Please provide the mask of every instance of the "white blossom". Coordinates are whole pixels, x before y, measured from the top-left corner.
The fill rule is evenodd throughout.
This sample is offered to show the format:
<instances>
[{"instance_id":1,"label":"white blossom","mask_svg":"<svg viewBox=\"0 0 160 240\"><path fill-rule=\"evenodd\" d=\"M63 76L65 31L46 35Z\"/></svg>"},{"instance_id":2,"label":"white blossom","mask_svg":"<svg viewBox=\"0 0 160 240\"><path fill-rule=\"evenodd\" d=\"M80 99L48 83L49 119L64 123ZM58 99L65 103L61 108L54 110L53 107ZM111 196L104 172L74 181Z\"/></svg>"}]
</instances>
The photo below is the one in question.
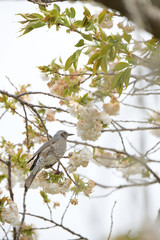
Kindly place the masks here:
<instances>
[{"instance_id":1,"label":"white blossom","mask_svg":"<svg viewBox=\"0 0 160 240\"><path fill-rule=\"evenodd\" d=\"M130 177L134 175L141 174L142 174L143 170L145 170L145 168L139 163L137 163L128 167L118 168L116 169L121 172L123 176L126 180L129 180Z\"/></svg>"},{"instance_id":2,"label":"white blossom","mask_svg":"<svg viewBox=\"0 0 160 240\"><path fill-rule=\"evenodd\" d=\"M69 172L70 173L71 173L77 170L77 168L81 166L86 167L87 167L90 160L92 160L93 156L93 155L89 149L85 147L86 148L84 148L78 153L74 152L72 156L69 159L69 161L67 169Z\"/></svg>"},{"instance_id":3,"label":"white blossom","mask_svg":"<svg viewBox=\"0 0 160 240\"><path fill-rule=\"evenodd\" d=\"M104 28L111 29L113 26L113 21L109 19L105 19L105 21L104 19L100 25L103 29Z\"/></svg>"},{"instance_id":4,"label":"white blossom","mask_svg":"<svg viewBox=\"0 0 160 240\"><path fill-rule=\"evenodd\" d=\"M93 101L89 102L86 106L83 106L76 102L72 101L70 101L69 107L69 111L73 117L78 117L77 130L77 135L81 137L84 140L90 140L94 141L97 140L98 137L101 136L101 131L103 127L103 124L108 124L112 121L111 120L108 115L104 112L100 112L96 109L95 109L93 105Z\"/></svg>"},{"instance_id":5,"label":"white blossom","mask_svg":"<svg viewBox=\"0 0 160 240\"><path fill-rule=\"evenodd\" d=\"M20 222L19 219L18 212L18 208L15 202L12 201L12 199L8 199L7 202L10 205L7 207L3 208L1 215L3 221L4 221L10 224L14 227L18 227Z\"/></svg>"},{"instance_id":6,"label":"white blossom","mask_svg":"<svg viewBox=\"0 0 160 240\"><path fill-rule=\"evenodd\" d=\"M70 101L69 106L69 111L72 116L77 117L79 113L80 114L82 112L84 107L77 102L73 101Z\"/></svg>"},{"instance_id":7,"label":"white blossom","mask_svg":"<svg viewBox=\"0 0 160 240\"><path fill-rule=\"evenodd\" d=\"M63 193L63 194L69 191L70 187L71 181L70 179L65 179L67 180L63 183L53 183L47 182L45 181L41 183L41 185L43 189L44 192L52 194L56 194Z\"/></svg>"},{"instance_id":8,"label":"white blossom","mask_svg":"<svg viewBox=\"0 0 160 240\"><path fill-rule=\"evenodd\" d=\"M110 124L112 120L109 116L110 115L105 113L105 112L101 112L99 113L100 119L103 123L104 124Z\"/></svg>"},{"instance_id":9,"label":"white blossom","mask_svg":"<svg viewBox=\"0 0 160 240\"><path fill-rule=\"evenodd\" d=\"M48 81L49 79L48 75L46 74L41 74L41 79L44 81Z\"/></svg>"}]
</instances>

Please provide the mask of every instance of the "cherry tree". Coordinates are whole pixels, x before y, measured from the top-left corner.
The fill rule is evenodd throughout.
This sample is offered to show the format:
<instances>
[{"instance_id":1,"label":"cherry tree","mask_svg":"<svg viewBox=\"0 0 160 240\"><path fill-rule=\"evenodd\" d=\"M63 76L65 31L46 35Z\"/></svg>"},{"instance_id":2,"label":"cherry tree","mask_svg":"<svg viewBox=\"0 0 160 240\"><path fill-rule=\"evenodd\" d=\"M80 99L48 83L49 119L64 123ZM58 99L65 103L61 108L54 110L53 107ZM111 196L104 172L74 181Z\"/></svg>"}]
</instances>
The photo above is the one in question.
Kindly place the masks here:
<instances>
[{"instance_id":1,"label":"cherry tree","mask_svg":"<svg viewBox=\"0 0 160 240\"><path fill-rule=\"evenodd\" d=\"M5 136L1 136L0 149L0 181L7 189L8 195L4 194L1 187L0 192L0 212L1 228L6 240L10 233L6 230L9 225L13 227L13 239L36 239L38 229L34 225L25 223L25 219L29 216L52 224L51 228L60 227L62 231L66 231L78 239L89 239L83 233L75 232L71 227L67 227L63 222L66 213L71 205L78 207L79 196L84 196L92 201L92 197L99 188L105 192L101 197L107 197L114 192L124 188L155 185L160 183L160 178L157 170L159 162L160 113L153 105L154 99L159 100L160 73L159 68L159 41L154 31L150 30L155 36L138 35L141 31L131 21L121 15L116 7L110 6L92 14L89 8L83 2L83 14L82 18L77 18L78 9L74 5L63 10L60 3L48 4L48 1L30 1L38 5L38 13L18 13L20 20L20 35L30 34L32 39L32 32L44 27L53 28L57 31L66 30L66 34L77 34L79 40L74 43L73 50L67 58L54 56L52 61L38 67L41 75L41 80L48 86L48 91L32 91L30 85L15 86L13 80L8 78L13 87L13 91L0 90L1 119L7 114L19 117L22 121L24 128L22 135L23 141L16 144L7 140ZM30 188L39 190L39 198L42 198L50 214L48 218L41 215L35 215L31 212L27 212L26 198L28 193L24 190L24 182L29 173L30 164L27 164L33 153L37 144L42 144L51 138L48 123L60 123L64 129L67 125L67 131L76 132L75 136L68 140L68 149L64 157L65 163L62 158L56 166L61 171L57 175L53 169L43 169L34 180ZM114 185L109 185L105 182L99 183L94 178L90 179L87 175L78 173L80 168L82 172L85 168L89 170L92 163L96 166L103 166L106 170L115 171L124 180L126 184ZM59 202L53 200L55 195L69 196L69 201L65 210L62 214L60 223L53 218L54 208L61 207ZM15 200L14 187L18 183L23 194L23 212L19 212L19 207ZM146 146L142 140L142 147L137 149L136 145L140 140L141 133L154 138L154 142L150 141ZM136 238L128 235L122 236L122 239L145 239L146 231L141 231ZM115 134L115 143L112 143L112 147L106 142L102 143L101 139ZM150 233L153 239L158 239L159 233L154 225ZM112 235L114 202L111 214L111 225L108 240ZM134 133L138 140L135 144L131 142L130 133ZM147 31L149 29L147 24L142 24ZM47 104L40 99L45 96ZM107 1L98 1L103 3L107 6ZM134 110L134 118L130 115ZM126 10L128 5L124 0ZM135 15L130 19L135 20ZM45 226L44 231L49 228ZM125 110L125 115L121 111Z\"/></svg>"}]
</instances>

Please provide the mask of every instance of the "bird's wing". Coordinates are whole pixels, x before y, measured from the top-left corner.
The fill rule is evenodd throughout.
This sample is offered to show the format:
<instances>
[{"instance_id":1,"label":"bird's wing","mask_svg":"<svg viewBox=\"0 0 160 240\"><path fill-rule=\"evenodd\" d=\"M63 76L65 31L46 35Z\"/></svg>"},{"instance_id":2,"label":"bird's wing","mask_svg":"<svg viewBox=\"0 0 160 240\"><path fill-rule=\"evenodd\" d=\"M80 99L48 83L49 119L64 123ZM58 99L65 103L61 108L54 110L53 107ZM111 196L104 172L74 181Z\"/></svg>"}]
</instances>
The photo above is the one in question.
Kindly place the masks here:
<instances>
[{"instance_id":1,"label":"bird's wing","mask_svg":"<svg viewBox=\"0 0 160 240\"><path fill-rule=\"evenodd\" d=\"M50 144L54 144L58 139L54 138L52 138L46 142L36 151L32 157L27 163L29 163L31 161L44 150L50 146Z\"/></svg>"}]
</instances>

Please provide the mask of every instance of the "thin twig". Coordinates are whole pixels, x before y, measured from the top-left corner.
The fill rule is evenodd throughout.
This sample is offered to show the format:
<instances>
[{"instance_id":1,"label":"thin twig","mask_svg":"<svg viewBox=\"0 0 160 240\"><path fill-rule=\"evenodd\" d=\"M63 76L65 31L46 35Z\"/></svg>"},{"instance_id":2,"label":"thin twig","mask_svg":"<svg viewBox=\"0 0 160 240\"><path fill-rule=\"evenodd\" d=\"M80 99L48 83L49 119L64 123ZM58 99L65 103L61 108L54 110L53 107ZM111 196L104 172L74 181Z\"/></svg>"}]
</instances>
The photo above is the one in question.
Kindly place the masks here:
<instances>
[{"instance_id":1,"label":"thin twig","mask_svg":"<svg viewBox=\"0 0 160 240\"><path fill-rule=\"evenodd\" d=\"M28 119L26 110L24 105L22 105L24 111L25 117L25 125L26 131L27 143L27 147L29 147L29 138L28 125Z\"/></svg>"},{"instance_id":2,"label":"thin twig","mask_svg":"<svg viewBox=\"0 0 160 240\"><path fill-rule=\"evenodd\" d=\"M118 133L121 140L121 141L124 151L126 151L126 149L122 135L118 128L115 126L116 122L114 125L113 119L111 124L114 126Z\"/></svg>"},{"instance_id":3,"label":"thin twig","mask_svg":"<svg viewBox=\"0 0 160 240\"><path fill-rule=\"evenodd\" d=\"M52 212L51 208L48 203L49 202L46 203L49 210L50 216L51 221L52 219Z\"/></svg>"},{"instance_id":4,"label":"thin twig","mask_svg":"<svg viewBox=\"0 0 160 240\"><path fill-rule=\"evenodd\" d=\"M80 186L71 178L71 177L64 166L58 158L59 165L60 164L64 170L66 174L73 183L78 187Z\"/></svg>"},{"instance_id":5,"label":"thin twig","mask_svg":"<svg viewBox=\"0 0 160 240\"><path fill-rule=\"evenodd\" d=\"M49 138L49 136L48 131L44 123L44 122L41 117L37 110L35 109L36 105L34 105L25 101L22 99L13 94L9 93L6 91L0 90L0 93L3 95L5 95L14 99L18 101L22 106L25 105L31 109L37 116L41 123L46 133L48 140Z\"/></svg>"},{"instance_id":6,"label":"thin twig","mask_svg":"<svg viewBox=\"0 0 160 240\"><path fill-rule=\"evenodd\" d=\"M5 76L6 78L9 82L14 88L18 93L18 89L13 83L8 76Z\"/></svg>"},{"instance_id":7,"label":"thin twig","mask_svg":"<svg viewBox=\"0 0 160 240\"><path fill-rule=\"evenodd\" d=\"M38 95L36 94L41 95L46 95L51 97L56 98L63 100L69 101L69 99L68 98L60 97L62 96L55 95L51 93L42 92L38 91L37 92L35 91L36 92L28 91L26 92L25 92L15 95L18 97L20 97L26 95Z\"/></svg>"},{"instance_id":8,"label":"thin twig","mask_svg":"<svg viewBox=\"0 0 160 240\"><path fill-rule=\"evenodd\" d=\"M4 160L0 159L0 163L1 162L8 166L8 162Z\"/></svg>"},{"instance_id":9,"label":"thin twig","mask_svg":"<svg viewBox=\"0 0 160 240\"><path fill-rule=\"evenodd\" d=\"M1 228L5 235L6 236L1 239L3 240L9 240L7 233L1 224L0 223L0 228Z\"/></svg>"},{"instance_id":10,"label":"thin twig","mask_svg":"<svg viewBox=\"0 0 160 240\"><path fill-rule=\"evenodd\" d=\"M11 174L11 157L10 154L7 162L8 170L8 180L7 178L8 182L8 189L10 194L10 198L14 201L14 195L12 189Z\"/></svg>"},{"instance_id":11,"label":"thin twig","mask_svg":"<svg viewBox=\"0 0 160 240\"><path fill-rule=\"evenodd\" d=\"M6 113L7 113L8 109L7 109L1 114L0 119L1 120Z\"/></svg>"},{"instance_id":12,"label":"thin twig","mask_svg":"<svg viewBox=\"0 0 160 240\"><path fill-rule=\"evenodd\" d=\"M67 205L61 218L61 224L63 224L63 221L66 214L70 205L70 198L69 201ZM71 197L72 198L74 194L74 192Z\"/></svg>"},{"instance_id":13,"label":"thin twig","mask_svg":"<svg viewBox=\"0 0 160 240\"><path fill-rule=\"evenodd\" d=\"M21 232L22 227L25 219L26 211L26 196L27 192L25 188L23 196L23 210L21 222L19 228L17 232L17 236L16 240L19 240Z\"/></svg>"},{"instance_id":14,"label":"thin twig","mask_svg":"<svg viewBox=\"0 0 160 240\"><path fill-rule=\"evenodd\" d=\"M117 202L115 201L112 208L111 213L111 223L109 235L107 239L107 240L111 240L110 239L112 233L113 225L113 211Z\"/></svg>"},{"instance_id":15,"label":"thin twig","mask_svg":"<svg viewBox=\"0 0 160 240\"><path fill-rule=\"evenodd\" d=\"M10 196L10 197L12 200L13 202L14 200L14 194L12 189L12 185L11 172L11 156L9 155L7 163L8 171L8 179L7 177L8 183L8 188ZM16 240L17 232L16 228L14 226L13 229L13 236L14 240Z\"/></svg>"},{"instance_id":16,"label":"thin twig","mask_svg":"<svg viewBox=\"0 0 160 240\"><path fill-rule=\"evenodd\" d=\"M55 224L56 227L60 227L66 231L67 231L72 234L77 236L78 237L82 238L84 240L89 240L85 237L84 237L81 235L73 231L67 227L66 227L62 224L60 224L56 222L53 220L48 219L42 216L37 215L29 213L24 214L30 216L37 218L41 219L41 220L49 222ZM19 213L22 214L24 213Z\"/></svg>"}]
</instances>

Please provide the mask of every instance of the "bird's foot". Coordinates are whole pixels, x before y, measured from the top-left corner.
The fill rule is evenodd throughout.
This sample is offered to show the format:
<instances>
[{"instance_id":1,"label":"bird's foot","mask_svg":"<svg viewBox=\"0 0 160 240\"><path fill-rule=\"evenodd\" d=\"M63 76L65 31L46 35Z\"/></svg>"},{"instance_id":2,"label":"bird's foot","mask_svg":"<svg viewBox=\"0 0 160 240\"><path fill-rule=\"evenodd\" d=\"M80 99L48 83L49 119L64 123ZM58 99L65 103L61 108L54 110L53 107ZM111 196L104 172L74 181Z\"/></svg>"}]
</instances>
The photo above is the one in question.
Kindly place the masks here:
<instances>
[{"instance_id":1,"label":"bird's foot","mask_svg":"<svg viewBox=\"0 0 160 240\"><path fill-rule=\"evenodd\" d=\"M54 176L55 175L61 175L63 173L57 169L58 170L56 170L52 168Z\"/></svg>"}]
</instances>

